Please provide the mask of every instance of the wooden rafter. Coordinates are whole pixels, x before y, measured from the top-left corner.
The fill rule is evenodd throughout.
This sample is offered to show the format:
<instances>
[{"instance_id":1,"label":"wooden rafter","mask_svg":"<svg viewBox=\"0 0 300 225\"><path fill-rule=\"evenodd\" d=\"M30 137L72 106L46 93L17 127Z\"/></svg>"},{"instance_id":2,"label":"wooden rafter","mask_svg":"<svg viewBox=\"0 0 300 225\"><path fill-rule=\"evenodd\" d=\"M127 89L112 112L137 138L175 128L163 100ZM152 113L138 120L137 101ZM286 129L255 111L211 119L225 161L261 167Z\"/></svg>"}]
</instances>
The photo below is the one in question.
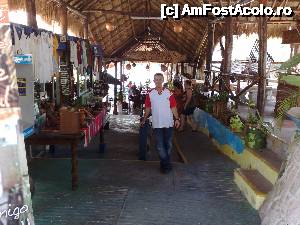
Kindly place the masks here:
<instances>
[{"instance_id":1,"label":"wooden rafter","mask_svg":"<svg viewBox=\"0 0 300 225\"><path fill-rule=\"evenodd\" d=\"M131 26L132 31L135 39L137 39L136 36L135 28L132 20L130 20ZM130 0L127 0L129 9L129 12L132 13Z\"/></svg>"},{"instance_id":2,"label":"wooden rafter","mask_svg":"<svg viewBox=\"0 0 300 225\"><path fill-rule=\"evenodd\" d=\"M50 0L53 1L59 4L64 6L69 10L76 15L77 15L84 19L87 19L87 16L82 13L75 8L69 4L62 0Z\"/></svg>"},{"instance_id":3,"label":"wooden rafter","mask_svg":"<svg viewBox=\"0 0 300 225\"><path fill-rule=\"evenodd\" d=\"M125 16L130 16L143 17L141 16L148 17L160 17L160 14L156 13L149 13L149 14L137 12L124 11L112 10L101 9L98 9L94 10L84 10L81 12L86 13L96 13L109 14Z\"/></svg>"},{"instance_id":4,"label":"wooden rafter","mask_svg":"<svg viewBox=\"0 0 300 225\"><path fill-rule=\"evenodd\" d=\"M87 10L93 5L94 5L99 1L97 0L93 0L91 1L87 4L84 5L83 3L83 6L80 10L80 11Z\"/></svg>"}]
</instances>

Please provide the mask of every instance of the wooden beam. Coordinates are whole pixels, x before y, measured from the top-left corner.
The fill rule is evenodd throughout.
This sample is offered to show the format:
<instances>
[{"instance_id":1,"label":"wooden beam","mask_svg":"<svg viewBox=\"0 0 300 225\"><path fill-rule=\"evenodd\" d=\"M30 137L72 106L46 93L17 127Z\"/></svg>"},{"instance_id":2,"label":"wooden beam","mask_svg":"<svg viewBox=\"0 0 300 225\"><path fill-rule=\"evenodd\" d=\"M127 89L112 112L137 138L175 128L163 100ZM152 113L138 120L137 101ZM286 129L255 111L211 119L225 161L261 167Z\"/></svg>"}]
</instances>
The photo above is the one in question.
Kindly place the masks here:
<instances>
[{"instance_id":1,"label":"wooden beam","mask_svg":"<svg viewBox=\"0 0 300 225\"><path fill-rule=\"evenodd\" d=\"M226 17L226 27L225 42L224 67L224 71L221 71L221 73L226 74L226 75L231 73L232 56L233 46L233 26L232 21L233 23L233 19L232 17L228 17L227 19ZM227 75L225 81L224 79L225 85L226 86L230 86L230 77L228 76Z\"/></svg>"},{"instance_id":2,"label":"wooden beam","mask_svg":"<svg viewBox=\"0 0 300 225\"><path fill-rule=\"evenodd\" d=\"M98 1L99 0L94 0L92 1L91 1L87 4L83 6L85 7L81 8L81 11L88 10L90 6L95 5Z\"/></svg>"},{"instance_id":3,"label":"wooden beam","mask_svg":"<svg viewBox=\"0 0 300 225\"><path fill-rule=\"evenodd\" d=\"M83 28L84 30L84 39L88 39L88 38L89 34L88 36L89 28L88 30L89 24L88 23L88 19L84 20Z\"/></svg>"},{"instance_id":4,"label":"wooden beam","mask_svg":"<svg viewBox=\"0 0 300 225\"><path fill-rule=\"evenodd\" d=\"M116 57L120 57L134 45L135 44L139 42L133 37L134 38L131 38L122 46L114 50L111 54L111 56L112 58Z\"/></svg>"},{"instance_id":5,"label":"wooden beam","mask_svg":"<svg viewBox=\"0 0 300 225\"><path fill-rule=\"evenodd\" d=\"M163 24L164 22L160 35L160 37L163 37L164 32L165 32L168 21L169 20L164 20ZM169 1L168 4L169 6L171 3L171 1Z\"/></svg>"},{"instance_id":6,"label":"wooden beam","mask_svg":"<svg viewBox=\"0 0 300 225\"><path fill-rule=\"evenodd\" d=\"M118 114L117 109L117 86L118 85L114 84L114 107L113 114L116 115ZM115 79L117 79L118 72L117 67L117 62L114 63L115 67Z\"/></svg>"},{"instance_id":7,"label":"wooden beam","mask_svg":"<svg viewBox=\"0 0 300 225\"><path fill-rule=\"evenodd\" d=\"M292 24L297 23L297 20L288 19L284 19L270 20L270 19L274 17L270 17L270 18L267 23L270 24ZM244 21L240 20L236 20L231 23L236 24L257 24L257 21L252 21L250 20L246 21L246 20ZM218 21L217 23L221 24L225 24L227 22L223 21Z\"/></svg>"},{"instance_id":8,"label":"wooden beam","mask_svg":"<svg viewBox=\"0 0 300 225\"><path fill-rule=\"evenodd\" d=\"M50 0L53 1L63 6L64 6L69 10L76 15L77 15L84 19L87 19L87 16L82 13L75 8L64 1L62 0Z\"/></svg>"},{"instance_id":9,"label":"wooden beam","mask_svg":"<svg viewBox=\"0 0 300 225\"><path fill-rule=\"evenodd\" d=\"M65 6L62 6L60 9L61 23L61 27L62 31L61 31L63 35L67 35L68 25L67 9Z\"/></svg>"},{"instance_id":10,"label":"wooden beam","mask_svg":"<svg viewBox=\"0 0 300 225\"><path fill-rule=\"evenodd\" d=\"M134 25L132 19L130 19L131 26L134 37L135 38L137 39L135 30ZM131 7L131 5L130 0L127 0L128 5L130 13L132 12Z\"/></svg>"},{"instance_id":11,"label":"wooden beam","mask_svg":"<svg viewBox=\"0 0 300 225\"><path fill-rule=\"evenodd\" d=\"M97 10L83 10L82 13L96 13L109 14L125 16L130 16L130 17L134 16L139 17L158 17L162 16L158 13L150 13L148 14L140 12L121 11L113 10L99 9L95 9Z\"/></svg>"},{"instance_id":12,"label":"wooden beam","mask_svg":"<svg viewBox=\"0 0 300 225\"><path fill-rule=\"evenodd\" d=\"M208 34L207 52L206 61L206 70L205 79L205 83L207 86L210 85L210 74L212 63L213 45L213 39L214 25L211 23L209 23L208 26L207 34Z\"/></svg>"},{"instance_id":13,"label":"wooden beam","mask_svg":"<svg viewBox=\"0 0 300 225\"><path fill-rule=\"evenodd\" d=\"M36 15L36 9L35 0L26 0L25 2L27 14L27 22L28 26L35 28L38 28L37 24Z\"/></svg>"},{"instance_id":14,"label":"wooden beam","mask_svg":"<svg viewBox=\"0 0 300 225\"><path fill-rule=\"evenodd\" d=\"M266 68L267 48L267 18L265 17L260 17L259 20L258 28L259 40L259 51L258 70L259 80L258 85L257 106L257 108L261 116L265 115L264 114L265 101L266 81Z\"/></svg>"}]
</instances>

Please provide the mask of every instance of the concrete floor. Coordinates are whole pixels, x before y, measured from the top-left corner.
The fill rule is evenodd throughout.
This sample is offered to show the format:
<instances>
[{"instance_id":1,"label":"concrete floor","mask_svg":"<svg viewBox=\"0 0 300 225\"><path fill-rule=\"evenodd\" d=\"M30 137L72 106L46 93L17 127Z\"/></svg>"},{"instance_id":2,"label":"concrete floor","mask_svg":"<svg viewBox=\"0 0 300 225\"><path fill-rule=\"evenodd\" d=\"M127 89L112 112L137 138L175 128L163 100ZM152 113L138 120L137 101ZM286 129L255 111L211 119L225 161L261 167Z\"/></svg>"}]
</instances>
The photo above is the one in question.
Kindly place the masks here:
<instances>
[{"instance_id":1,"label":"concrete floor","mask_svg":"<svg viewBox=\"0 0 300 225\"><path fill-rule=\"evenodd\" d=\"M93 154L88 157L82 157L79 161L79 190L71 192L70 159L62 158L38 158L31 161L30 170L35 182L36 191L33 197L33 204L35 220L37 225L80 225L95 224L118 225L192 225L196 224L207 225L259 225L260 221L258 214L241 194L233 181L233 169L237 167L231 160L219 153L206 136L188 131L176 135L179 145L188 160L188 164L179 163L174 160L174 170L169 174L159 174L159 161L139 161L135 159L137 148L138 123L128 122L119 125L119 129L127 130L124 132L114 133L114 140L107 138L107 154L102 156ZM126 120L131 121L136 119L130 116L112 117L112 121ZM117 130L117 126L112 124L112 130ZM126 158L127 153L132 156ZM115 148L118 153L114 154Z\"/></svg>"}]
</instances>

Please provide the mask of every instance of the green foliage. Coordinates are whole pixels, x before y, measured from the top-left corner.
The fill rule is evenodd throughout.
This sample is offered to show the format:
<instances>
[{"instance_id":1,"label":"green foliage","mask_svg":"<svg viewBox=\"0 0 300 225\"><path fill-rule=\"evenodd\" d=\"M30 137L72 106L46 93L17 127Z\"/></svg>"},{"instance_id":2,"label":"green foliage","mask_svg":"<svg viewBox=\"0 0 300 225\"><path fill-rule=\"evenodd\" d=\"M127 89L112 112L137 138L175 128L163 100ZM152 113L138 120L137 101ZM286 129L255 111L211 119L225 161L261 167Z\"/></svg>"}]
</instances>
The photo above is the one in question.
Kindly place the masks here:
<instances>
[{"instance_id":1,"label":"green foliage","mask_svg":"<svg viewBox=\"0 0 300 225\"><path fill-rule=\"evenodd\" d=\"M230 128L234 131L238 132L242 132L244 128L244 125L241 120L239 116L237 115L233 116L230 119Z\"/></svg>"},{"instance_id":2,"label":"green foliage","mask_svg":"<svg viewBox=\"0 0 300 225\"><path fill-rule=\"evenodd\" d=\"M220 101L225 102L227 101L228 97L228 93L223 91L218 94L215 94L210 97L210 100L214 102Z\"/></svg>"},{"instance_id":3,"label":"green foliage","mask_svg":"<svg viewBox=\"0 0 300 225\"><path fill-rule=\"evenodd\" d=\"M280 69L285 70L286 70L290 71L292 68L297 66L300 62L300 53L295 55L294 56L285 62L280 66Z\"/></svg>"},{"instance_id":4,"label":"green foliage","mask_svg":"<svg viewBox=\"0 0 300 225\"><path fill-rule=\"evenodd\" d=\"M280 81L282 81L286 83L291 85L300 87L300 75L281 75L280 77Z\"/></svg>"},{"instance_id":5,"label":"green foliage","mask_svg":"<svg viewBox=\"0 0 300 225\"><path fill-rule=\"evenodd\" d=\"M260 149L265 148L266 144L266 134L264 134L264 132L259 129L253 128L247 128L249 129L247 133L245 138L245 142L247 146L253 149Z\"/></svg>"},{"instance_id":6,"label":"green foliage","mask_svg":"<svg viewBox=\"0 0 300 225\"><path fill-rule=\"evenodd\" d=\"M258 120L259 120L258 116L255 115L256 110L255 109L256 106L254 101L250 100L248 102L248 113L247 122L252 125L257 125Z\"/></svg>"},{"instance_id":7,"label":"green foliage","mask_svg":"<svg viewBox=\"0 0 300 225\"><path fill-rule=\"evenodd\" d=\"M279 106L277 110L277 114L276 119L280 125L287 111L291 108L297 106L297 100L299 96L300 98L300 93L296 92L295 91L292 95L287 98L286 98L280 102Z\"/></svg>"},{"instance_id":8,"label":"green foliage","mask_svg":"<svg viewBox=\"0 0 300 225\"><path fill-rule=\"evenodd\" d=\"M227 101L228 97L228 93L224 91L223 91L221 92L220 92L218 96L218 100L223 102Z\"/></svg>"},{"instance_id":9,"label":"green foliage","mask_svg":"<svg viewBox=\"0 0 300 225\"><path fill-rule=\"evenodd\" d=\"M117 97L118 101L123 102L124 98L123 91L119 91L117 96L119 97Z\"/></svg>"}]
</instances>

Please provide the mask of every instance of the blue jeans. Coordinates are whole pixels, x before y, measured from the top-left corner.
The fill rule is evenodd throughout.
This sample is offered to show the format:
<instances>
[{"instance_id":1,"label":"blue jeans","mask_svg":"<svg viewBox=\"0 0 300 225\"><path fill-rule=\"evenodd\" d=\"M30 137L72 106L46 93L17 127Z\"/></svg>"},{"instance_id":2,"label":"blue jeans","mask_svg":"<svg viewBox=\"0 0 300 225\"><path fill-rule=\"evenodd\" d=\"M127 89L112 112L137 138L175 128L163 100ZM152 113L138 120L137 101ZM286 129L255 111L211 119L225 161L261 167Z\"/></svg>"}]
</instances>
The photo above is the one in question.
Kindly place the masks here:
<instances>
[{"instance_id":1,"label":"blue jeans","mask_svg":"<svg viewBox=\"0 0 300 225\"><path fill-rule=\"evenodd\" d=\"M156 128L154 129L154 133L156 141L156 148L158 152L160 158L160 162L161 168L166 169L170 169L171 167L170 159L171 155L172 143L173 129L172 127L170 128Z\"/></svg>"}]
</instances>

